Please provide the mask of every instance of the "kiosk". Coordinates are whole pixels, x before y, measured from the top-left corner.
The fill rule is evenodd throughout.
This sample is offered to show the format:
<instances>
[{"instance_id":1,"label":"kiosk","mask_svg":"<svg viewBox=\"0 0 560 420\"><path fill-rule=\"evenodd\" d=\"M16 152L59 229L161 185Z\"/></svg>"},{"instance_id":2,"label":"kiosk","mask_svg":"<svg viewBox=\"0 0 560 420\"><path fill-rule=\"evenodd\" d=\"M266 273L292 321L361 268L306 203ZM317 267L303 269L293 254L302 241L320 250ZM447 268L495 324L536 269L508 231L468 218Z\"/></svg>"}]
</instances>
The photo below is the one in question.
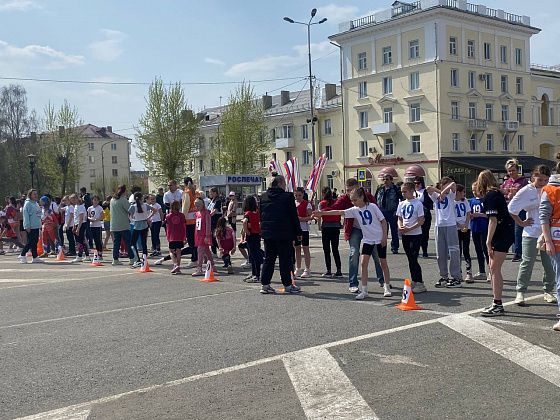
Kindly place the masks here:
<instances>
[{"instance_id":1,"label":"kiosk","mask_svg":"<svg viewBox=\"0 0 560 420\"><path fill-rule=\"evenodd\" d=\"M262 190L262 186L265 178L259 175L248 175L227 174L223 175L200 176L199 183L199 189L206 192L213 187L217 187L221 196L228 197L231 191L235 191L239 204L239 208L241 208L244 198L249 195L257 195Z\"/></svg>"}]
</instances>

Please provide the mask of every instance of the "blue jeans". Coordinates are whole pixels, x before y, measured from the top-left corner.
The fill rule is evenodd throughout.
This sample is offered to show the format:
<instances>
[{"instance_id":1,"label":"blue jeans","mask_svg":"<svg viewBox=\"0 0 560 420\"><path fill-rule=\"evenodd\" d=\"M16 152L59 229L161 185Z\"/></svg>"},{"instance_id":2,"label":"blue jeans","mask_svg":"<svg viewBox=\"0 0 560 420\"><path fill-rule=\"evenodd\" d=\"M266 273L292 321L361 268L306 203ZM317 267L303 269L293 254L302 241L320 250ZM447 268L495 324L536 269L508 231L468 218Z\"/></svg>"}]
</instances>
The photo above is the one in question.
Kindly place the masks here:
<instances>
[{"instance_id":1,"label":"blue jeans","mask_svg":"<svg viewBox=\"0 0 560 420\"><path fill-rule=\"evenodd\" d=\"M556 290L559 297L560 295L560 254L558 253L557 252L553 258L551 258L556 275ZM560 312L560 301L558 301L559 310Z\"/></svg>"},{"instance_id":2,"label":"blue jeans","mask_svg":"<svg viewBox=\"0 0 560 420\"><path fill-rule=\"evenodd\" d=\"M358 275L359 271L359 264L361 251L360 250L360 246L363 236L361 229L353 228L349 241L349 287L358 287L359 283L359 279ZM379 259L375 251L373 255L375 265L376 275L380 284L384 284L384 279L382 269L379 262Z\"/></svg>"},{"instance_id":3,"label":"blue jeans","mask_svg":"<svg viewBox=\"0 0 560 420\"><path fill-rule=\"evenodd\" d=\"M383 214L387 222L391 235L391 239L390 248L392 252L397 252L399 248L399 243L398 228L397 219L395 211L382 211Z\"/></svg>"},{"instance_id":4,"label":"blue jeans","mask_svg":"<svg viewBox=\"0 0 560 420\"><path fill-rule=\"evenodd\" d=\"M113 243L113 260L119 260L119 252L121 241L123 238L126 245L129 258L133 258L134 254L131 248L131 234L129 230L125 230L121 231L113 231L114 238Z\"/></svg>"},{"instance_id":5,"label":"blue jeans","mask_svg":"<svg viewBox=\"0 0 560 420\"><path fill-rule=\"evenodd\" d=\"M514 243L513 248L514 256L521 257L522 255L522 234L524 229L523 227L516 224L515 223L514 232ZM523 209L519 214L519 216L521 220L525 220L526 218L526 213Z\"/></svg>"}]
</instances>

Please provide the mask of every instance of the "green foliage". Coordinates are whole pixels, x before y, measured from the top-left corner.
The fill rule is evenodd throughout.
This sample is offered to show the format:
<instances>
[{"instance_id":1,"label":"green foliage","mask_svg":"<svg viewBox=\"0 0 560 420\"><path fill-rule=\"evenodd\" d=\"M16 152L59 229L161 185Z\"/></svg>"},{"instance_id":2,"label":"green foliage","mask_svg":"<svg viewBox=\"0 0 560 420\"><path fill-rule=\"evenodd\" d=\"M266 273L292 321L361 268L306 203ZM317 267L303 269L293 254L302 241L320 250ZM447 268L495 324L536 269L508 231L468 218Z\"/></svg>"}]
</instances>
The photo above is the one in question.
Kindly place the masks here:
<instances>
[{"instance_id":1,"label":"green foliage","mask_svg":"<svg viewBox=\"0 0 560 420\"><path fill-rule=\"evenodd\" d=\"M170 179L177 179L184 175L187 164L191 158L197 144L199 124L192 111L188 107L183 88L179 82L166 87L161 79L156 78L149 88L146 112L140 117L137 141L137 156L144 164L152 176L159 182L164 182Z\"/></svg>"}]
</instances>

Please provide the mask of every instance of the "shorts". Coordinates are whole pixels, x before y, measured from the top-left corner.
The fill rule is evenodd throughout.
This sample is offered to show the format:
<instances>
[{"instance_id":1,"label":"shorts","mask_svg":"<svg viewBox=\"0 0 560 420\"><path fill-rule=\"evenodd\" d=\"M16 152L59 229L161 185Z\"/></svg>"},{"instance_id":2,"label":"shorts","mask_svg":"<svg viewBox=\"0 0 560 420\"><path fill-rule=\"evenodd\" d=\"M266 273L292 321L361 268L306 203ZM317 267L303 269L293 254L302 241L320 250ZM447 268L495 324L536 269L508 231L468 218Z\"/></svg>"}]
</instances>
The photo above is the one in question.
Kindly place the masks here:
<instances>
[{"instance_id":1,"label":"shorts","mask_svg":"<svg viewBox=\"0 0 560 420\"><path fill-rule=\"evenodd\" d=\"M515 240L514 235L514 226L507 226L506 229L501 229L496 231L492 239L491 247L493 251L507 253L513 244Z\"/></svg>"},{"instance_id":2,"label":"shorts","mask_svg":"<svg viewBox=\"0 0 560 420\"><path fill-rule=\"evenodd\" d=\"M43 229L43 243L55 242L57 238L56 235L56 230L47 229Z\"/></svg>"},{"instance_id":3,"label":"shorts","mask_svg":"<svg viewBox=\"0 0 560 420\"><path fill-rule=\"evenodd\" d=\"M303 246L308 247L309 245L309 240L310 234L309 236L309 231L303 231L302 234L302 238L300 242L296 237L295 244L295 246Z\"/></svg>"},{"instance_id":4,"label":"shorts","mask_svg":"<svg viewBox=\"0 0 560 420\"><path fill-rule=\"evenodd\" d=\"M184 244L184 242L182 241L172 241L170 242L169 243L169 249L172 250L180 250L183 248Z\"/></svg>"},{"instance_id":5,"label":"shorts","mask_svg":"<svg viewBox=\"0 0 560 420\"><path fill-rule=\"evenodd\" d=\"M110 230L110 221L104 221L103 224L104 230L107 232L111 231Z\"/></svg>"},{"instance_id":6,"label":"shorts","mask_svg":"<svg viewBox=\"0 0 560 420\"><path fill-rule=\"evenodd\" d=\"M365 255L372 256L374 249L376 249L378 257L381 259L386 259L387 251L387 246L384 247L380 244L370 244L364 243L362 247L361 254L361 255Z\"/></svg>"}]
</instances>

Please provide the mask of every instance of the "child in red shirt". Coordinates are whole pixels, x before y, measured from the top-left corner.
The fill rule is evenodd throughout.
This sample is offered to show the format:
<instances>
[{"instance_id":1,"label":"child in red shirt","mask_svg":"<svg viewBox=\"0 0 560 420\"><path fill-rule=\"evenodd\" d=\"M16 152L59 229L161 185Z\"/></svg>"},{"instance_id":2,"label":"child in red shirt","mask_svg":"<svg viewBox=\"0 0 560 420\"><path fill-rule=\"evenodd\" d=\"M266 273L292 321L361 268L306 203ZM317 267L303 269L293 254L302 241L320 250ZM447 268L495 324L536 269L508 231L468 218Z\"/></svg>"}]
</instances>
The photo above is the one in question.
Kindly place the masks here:
<instances>
[{"instance_id":1,"label":"child in red shirt","mask_svg":"<svg viewBox=\"0 0 560 420\"><path fill-rule=\"evenodd\" d=\"M168 242L170 255L173 262L173 268L170 273L173 275L181 274L180 268L181 258L181 251L184 245L186 238L186 219L184 214L180 210L180 201L174 201L171 205L171 212L165 217L166 227L166 235Z\"/></svg>"},{"instance_id":2,"label":"child in red shirt","mask_svg":"<svg viewBox=\"0 0 560 420\"><path fill-rule=\"evenodd\" d=\"M263 254L261 248L261 237L260 216L257 207L257 203L254 196L247 196L244 201L243 206L244 215L243 224L242 235L245 235L248 248L252 271L251 276L246 277L243 281L250 282L260 282L260 272L263 259Z\"/></svg>"},{"instance_id":3,"label":"child in red shirt","mask_svg":"<svg viewBox=\"0 0 560 420\"><path fill-rule=\"evenodd\" d=\"M212 242L211 220L210 213L207 209L202 199L198 198L195 202L195 208L197 209L195 225L195 246L197 247L198 257L198 264L197 269L191 276L200 276L205 275L202 266L205 259L209 262L213 270L215 270L215 265L210 249Z\"/></svg>"},{"instance_id":4,"label":"child in red shirt","mask_svg":"<svg viewBox=\"0 0 560 420\"><path fill-rule=\"evenodd\" d=\"M44 196L39 200L43 206L42 213L42 237L43 243L51 252L56 250L55 242L57 238L58 220L56 216L51 208L51 201L48 196ZM45 253L40 257L44 258L48 256L48 254L45 249Z\"/></svg>"},{"instance_id":5,"label":"child in red shirt","mask_svg":"<svg viewBox=\"0 0 560 420\"><path fill-rule=\"evenodd\" d=\"M217 223L215 231L215 235L224 264L224 268L227 268L228 274L234 274L233 267L231 261L231 256L235 251L235 233L232 227L227 225L227 220L223 217L217 221Z\"/></svg>"}]
</instances>

